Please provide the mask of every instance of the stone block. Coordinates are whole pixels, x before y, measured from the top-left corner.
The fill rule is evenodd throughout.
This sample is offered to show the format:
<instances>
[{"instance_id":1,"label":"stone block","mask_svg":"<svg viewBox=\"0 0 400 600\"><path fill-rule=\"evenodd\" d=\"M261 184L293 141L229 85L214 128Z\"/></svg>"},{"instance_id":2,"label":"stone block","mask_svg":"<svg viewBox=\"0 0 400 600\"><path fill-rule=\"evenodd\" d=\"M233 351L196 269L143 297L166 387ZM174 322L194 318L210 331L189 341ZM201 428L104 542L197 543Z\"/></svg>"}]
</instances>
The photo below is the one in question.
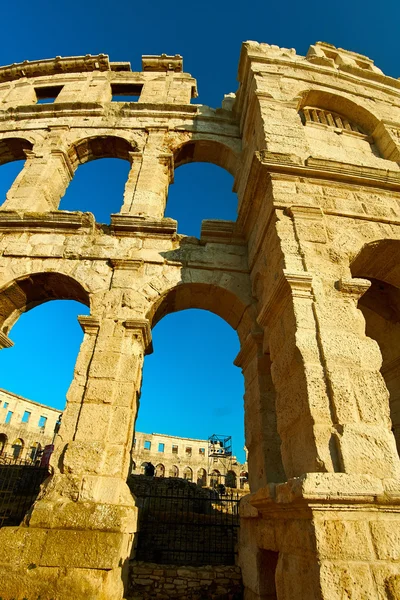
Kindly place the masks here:
<instances>
[{"instance_id":1,"label":"stone block","mask_svg":"<svg viewBox=\"0 0 400 600\"><path fill-rule=\"evenodd\" d=\"M374 551L368 525L363 519L357 520L343 520L339 518L332 520L318 521L315 525L315 530L316 542L319 556L324 559L333 560L374 560Z\"/></svg>"}]
</instances>

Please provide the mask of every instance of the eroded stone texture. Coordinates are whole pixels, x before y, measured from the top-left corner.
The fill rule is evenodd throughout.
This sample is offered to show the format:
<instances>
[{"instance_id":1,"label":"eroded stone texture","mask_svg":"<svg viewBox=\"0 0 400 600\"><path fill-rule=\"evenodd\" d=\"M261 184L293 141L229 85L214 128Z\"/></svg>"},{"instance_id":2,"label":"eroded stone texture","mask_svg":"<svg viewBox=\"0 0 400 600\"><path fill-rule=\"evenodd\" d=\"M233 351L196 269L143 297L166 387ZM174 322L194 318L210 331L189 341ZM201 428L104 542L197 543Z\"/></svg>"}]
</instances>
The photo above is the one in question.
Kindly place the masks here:
<instances>
[{"instance_id":1,"label":"eroded stone texture","mask_svg":"<svg viewBox=\"0 0 400 600\"><path fill-rule=\"evenodd\" d=\"M196 81L183 71L180 57L144 57L142 73L132 73L128 63L111 63L105 55L42 61L0 68L0 162L26 157L25 166L8 193L0 214L0 345L6 349L10 344L10 331L21 313L49 299L75 299L90 307L90 316L80 318L84 335L53 460L54 473L22 527L0 530L0 590L3 596L122 600L122 582L136 526L136 509L126 484L144 355L151 350L151 327L167 313L189 308L212 310L237 330L242 348L236 360L245 377L245 420L251 493L242 503L240 558L246 600L304 600L367 599L392 600L399 596L399 527L400 467L396 441L400 445L398 302L400 279L400 82L385 75L366 57L319 42L304 57L292 50L246 41L241 50L238 94L226 96L220 110L189 103L196 92ZM239 202L237 222L204 221L200 240L177 235L176 222L163 216L174 168L191 161L210 161L233 173ZM98 226L92 215L58 210L60 199L79 164L110 155L130 161L131 167L120 212L111 216L111 227ZM116 93L139 94L138 103L109 102ZM36 105L36 99L52 93L55 98L52 104Z\"/></svg>"}]
</instances>

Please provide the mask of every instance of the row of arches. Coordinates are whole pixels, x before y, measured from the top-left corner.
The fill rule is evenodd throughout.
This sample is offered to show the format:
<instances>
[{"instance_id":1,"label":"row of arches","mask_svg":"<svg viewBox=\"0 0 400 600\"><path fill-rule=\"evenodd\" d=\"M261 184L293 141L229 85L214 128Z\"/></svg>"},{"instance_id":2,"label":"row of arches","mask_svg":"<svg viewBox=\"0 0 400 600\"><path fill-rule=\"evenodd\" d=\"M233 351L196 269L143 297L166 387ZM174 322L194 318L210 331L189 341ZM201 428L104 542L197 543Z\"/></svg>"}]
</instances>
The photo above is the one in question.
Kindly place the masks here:
<instances>
[{"instance_id":1,"label":"row of arches","mask_svg":"<svg viewBox=\"0 0 400 600\"><path fill-rule=\"evenodd\" d=\"M181 312L181 308L189 308L197 306L190 303L190 289L194 286L193 291L197 291L192 300L204 297L209 303L212 298L218 305L218 290L223 293L222 289L217 287L212 295L207 286L208 295L200 296L197 292L202 289L200 284L182 284L183 289L179 292L174 288L164 295L153 307L148 317L153 326L162 321L160 327L171 327L172 331L163 337L167 340L177 336L176 330L182 328L182 337L188 338L191 327L194 335L205 334L209 329L209 334L215 335L219 344L214 344L216 353L220 351L225 354L222 344L224 331L229 330L230 342L226 344L226 356L224 364L218 370L220 377L220 384L217 379L213 385L214 396L222 396L218 386L226 386L226 378L231 379L237 390L230 399L231 404L237 403L236 425L229 414L228 417L239 432L234 436L238 441L239 448L243 446L243 424L242 397L243 391L242 376L232 363L239 349L236 333L221 320L203 310L200 314L193 314L191 326L189 321L191 311ZM86 282L78 283L76 278L59 273L35 273L22 277L0 290L0 317L3 333L8 334L21 315L24 320L45 308L53 308L59 299L73 301L62 303L68 306L76 304L75 310L78 315L84 313L84 307L90 307L91 294ZM167 371L174 366L166 361L165 355L170 354L170 348L164 348L158 338L153 336L155 347L155 353L145 358L144 386L142 392L142 400L139 415L149 419L154 427L156 412L161 424L155 424L156 430L165 431L161 426L163 415L162 411L156 411L152 402L146 400L146 385L160 380L160 366L156 367L157 359L157 351L164 355L163 366ZM51 391L48 390L56 365L52 368L35 368L35 360L39 350L38 343L45 339L44 331L45 327L40 327L40 336L34 335L33 340L34 347L30 350L29 357L18 359L16 364L24 364L24 380L28 382L37 378L29 375L28 370L33 363L35 372L44 373L46 379L39 388L40 392L44 396L32 395L19 389L10 389L15 393L46 404L47 397L51 397ZM54 346L56 342L65 345L61 327L65 324L61 318L49 323L49 333L52 345L51 354L58 364L57 351ZM218 357L213 357L210 351L211 340L206 336L195 344L204 359L215 362ZM169 392L176 411L188 412L188 423L194 423L197 419L200 423L200 414L191 413L183 406L179 409L175 400L176 392L172 388ZM2 361L2 386L9 389L7 382L12 365L10 359L9 368L6 362ZM15 346L0 355L4 359L20 346L19 338L14 330L12 338L15 342ZM82 336L79 325L76 321L76 328L78 336L75 353L71 353L74 363ZM169 325L168 320L187 318L186 326ZM197 474L180 472L180 475L195 482ZM193 368L201 370L200 359L192 358ZM72 331L72 313L64 326ZM224 379L224 369L235 371L235 377L227 374ZM197 432L197 437L208 437L208 429L203 432ZM167 319L162 318L178 310L180 315L171 316ZM69 379L66 383L66 390L71 377L73 368L73 363L70 368ZM148 425L137 425L137 429L148 430ZM215 312L221 312L223 305L219 300L219 308L215 307ZM147 393L150 398L157 394L150 389ZM196 431L187 431L187 435L195 437ZM57 340L54 340L54 327L57 327ZM231 301L227 306L231 310L234 305ZM232 425L227 425L230 433ZM182 396L183 403L187 400ZM186 305L182 304L184 297ZM211 303L206 307L211 309ZM202 411L205 408L203 400ZM185 371L189 371L190 364ZM175 360L172 355L171 362ZM153 375L152 370L158 374ZM207 395L211 397L209 390ZM210 411L212 407L210 399ZM62 405L56 407L62 409Z\"/></svg>"},{"instance_id":2,"label":"row of arches","mask_svg":"<svg viewBox=\"0 0 400 600\"><path fill-rule=\"evenodd\" d=\"M380 347L383 359L382 373L387 387L390 393L390 405L394 433L399 444L400 419L398 417L399 388L400 374L396 366L400 363L399 349L400 345L397 310L400 301L398 297L400 293L400 240L381 240L366 245L352 264L353 277L367 277L371 282L370 290L362 297L359 306L365 317L367 335L376 340ZM16 320L20 313L48 300L62 297L64 288L69 290L69 298L77 297L71 292L73 279L56 278L54 273L42 274L38 280L34 274L19 281L18 287L11 293L9 286L0 293L0 311L7 329ZM172 310L167 295L160 304L163 308L153 314L152 323L156 320L155 315L163 316ZM80 299L85 298L90 305L89 294L75 282L76 290L81 294ZM17 302L20 293L20 306ZM9 303L10 296L14 301ZM185 308L181 304L180 309ZM210 304L207 308L211 310ZM175 289L170 294L175 293Z\"/></svg>"},{"instance_id":3,"label":"row of arches","mask_svg":"<svg viewBox=\"0 0 400 600\"><path fill-rule=\"evenodd\" d=\"M140 149L137 142L133 139L115 135L99 135L82 138L71 143L66 153L73 170L76 170L79 165L103 158L114 158L131 162L132 153L138 153ZM175 169L182 165L194 162L210 162L228 171L231 175L235 175L238 156L232 146L216 140L211 137L208 139L191 140L183 143L171 144L171 152ZM28 151L35 151L35 140L24 137L2 137L0 141L0 165L11 162L25 159Z\"/></svg>"},{"instance_id":4,"label":"row of arches","mask_svg":"<svg viewBox=\"0 0 400 600\"><path fill-rule=\"evenodd\" d=\"M338 132L354 134L354 139L346 144L341 135L326 139L327 157L343 161L343 156L350 162L368 162L368 153L372 154L370 165L379 166L379 158L399 162L400 152L389 129L370 110L348 98L319 89L301 92L297 97L297 109L303 124L318 124ZM110 214L121 212L123 191L128 181L129 165L134 155L139 153L139 146L136 140L122 135L100 135L72 141L66 153L72 173L80 166L101 159L114 163L114 165L87 171L90 175L81 179L86 192L76 188L77 202L70 196L68 187L66 196L61 200L60 209L94 213L98 222L109 222ZM210 135L209 139L193 139L183 143L171 141L171 155L175 169L188 163L210 163L223 169L228 174L236 176L239 153L239 141L233 138L224 143ZM24 160L28 151L35 151L35 140L27 137L4 137L0 142L0 165ZM218 213L204 211L202 217L235 220L237 211L237 197L230 196L229 209ZM105 206L100 209L99 195L91 193L94 179L100 179L105 170L108 175L98 188L104 189L105 197L104 202ZM310 135L309 140L312 155L314 145L321 153L321 137ZM5 187L0 193L3 197L18 173L12 167ZM176 209L168 207L166 216L176 217ZM208 180L198 171L197 182ZM71 190L80 185L74 178L70 186ZM202 193L202 203L208 198L209 193ZM117 186L110 185L116 176ZM197 202L191 202L191 209L197 206ZM215 201L210 203L210 208L216 206ZM114 203L110 203L110 198L116 199ZM193 180L192 172L188 179ZM176 181L179 185L179 176Z\"/></svg>"},{"instance_id":5,"label":"row of arches","mask_svg":"<svg viewBox=\"0 0 400 600\"><path fill-rule=\"evenodd\" d=\"M15 460L24 459L31 462L34 462L36 458L40 453L42 449L40 442L31 442L27 448L25 441L21 438L17 438L9 444L8 436L4 433L0 433L0 457L4 458L6 457Z\"/></svg>"},{"instance_id":6,"label":"row of arches","mask_svg":"<svg viewBox=\"0 0 400 600\"><path fill-rule=\"evenodd\" d=\"M224 485L229 488L236 488L238 481L237 474L233 471L229 471L224 475L217 469L213 469L208 477L205 468L198 468L196 474L196 478L195 482L200 486L209 486L214 488L220 485ZM166 477L175 478L181 477L188 482L194 482L194 473L192 468L188 466L184 467L181 472L177 465L173 465L167 468L161 462L155 466L154 476L162 478ZM241 489L247 480L247 472L241 472L239 479ZM134 474L138 474L137 464L132 460L131 471ZM144 462L140 466L140 474L144 474L148 463Z\"/></svg>"},{"instance_id":7,"label":"row of arches","mask_svg":"<svg viewBox=\"0 0 400 600\"><path fill-rule=\"evenodd\" d=\"M226 150L220 142L209 143L207 147L211 149L207 155L203 142L189 142L176 150L174 164L176 168L185 164L185 168L176 171L173 185L168 187L168 198L165 216L173 218L178 221L179 232L199 237L201 220L208 219L236 220L237 211L237 195L231 191L233 184L231 163L236 159L231 150ZM93 213L97 222L110 223L110 214L119 213L122 209L125 196L130 198L132 184L130 180L131 158L137 151L135 143L115 136L101 136L78 141L69 152L69 160L74 176L58 205L59 210L89 212ZM30 141L22 138L7 138L0 141L0 162L3 166L0 175L0 204L12 190L13 182L18 186L23 175L25 151L33 146ZM228 152L226 159L217 158ZM193 186L193 180L197 181L197 185Z\"/></svg>"}]
</instances>

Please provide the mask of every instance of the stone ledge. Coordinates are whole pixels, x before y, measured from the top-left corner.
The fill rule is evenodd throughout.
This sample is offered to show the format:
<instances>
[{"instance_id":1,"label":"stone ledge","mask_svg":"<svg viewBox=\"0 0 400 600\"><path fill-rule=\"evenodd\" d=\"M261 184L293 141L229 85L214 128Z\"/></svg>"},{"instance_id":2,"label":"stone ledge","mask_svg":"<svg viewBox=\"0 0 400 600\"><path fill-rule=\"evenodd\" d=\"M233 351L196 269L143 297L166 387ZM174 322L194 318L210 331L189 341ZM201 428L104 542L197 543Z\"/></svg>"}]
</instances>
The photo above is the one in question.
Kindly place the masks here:
<instances>
[{"instance_id":1,"label":"stone ledge","mask_svg":"<svg viewBox=\"0 0 400 600\"><path fill-rule=\"evenodd\" d=\"M400 191L400 171L367 167L321 158L309 156L303 165L297 157L283 153L271 153L267 151L255 152L261 164L268 168L269 173L281 173L295 176L322 179L326 179L354 184L384 188L393 191Z\"/></svg>"},{"instance_id":2,"label":"stone ledge","mask_svg":"<svg viewBox=\"0 0 400 600\"><path fill-rule=\"evenodd\" d=\"M24 61L20 63L0 67L0 83L24 78L57 75L55 74L76 73L99 71L110 71L110 66L109 57L103 53L98 55L91 55L71 57L57 57L50 59L31 61Z\"/></svg>"},{"instance_id":3,"label":"stone ledge","mask_svg":"<svg viewBox=\"0 0 400 600\"><path fill-rule=\"evenodd\" d=\"M284 483L276 484L272 483L267 486L248 496L246 502L261 512L268 513L272 510L287 510L290 504L296 504L318 509L318 504L333 510L337 509L342 510L344 505L375 504L375 505L400 504L400 482L396 480L389 480L386 486L385 481L366 475L353 475L341 473L308 473L301 477L293 478Z\"/></svg>"},{"instance_id":4,"label":"stone ledge","mask_svg":"<svg viewBox=\"0 0 400 600\"><path fill-rule=\"evenodd\" d=\"M138 215L133 215L111 214L111 230L114 235L122 236L125 235L138 235L142 234L154 236L170 237L176 235L177 227L177 221L169 218L156 219Z\"/></svg>"},{"instance_id":5,"label":"stone ledge","mask_svg":"<svg viewBox=\"0 0 400 600\"><path fill-rule=\"evenodd\" d=\"M236 221L214 220L202 220L200 240L205 243L219 243L241 245L247 245L243 235L238 229Z\"/></svg>"},{"instance_id":6,"label":"stone ledge","mask_svg":"<svg viewBox=\"0 0 400 600\"><path fill-rule=\"evenodd\" d=\"M28 231L40 229L51 231L55 229L60 230L77 230L83 228L95 229L95 220L92 213L88 213L64 211L52 211L43 213L31 212L23 212L0 210L0 231L8 231L21 230Z\"/></svg>"}]
</instances>

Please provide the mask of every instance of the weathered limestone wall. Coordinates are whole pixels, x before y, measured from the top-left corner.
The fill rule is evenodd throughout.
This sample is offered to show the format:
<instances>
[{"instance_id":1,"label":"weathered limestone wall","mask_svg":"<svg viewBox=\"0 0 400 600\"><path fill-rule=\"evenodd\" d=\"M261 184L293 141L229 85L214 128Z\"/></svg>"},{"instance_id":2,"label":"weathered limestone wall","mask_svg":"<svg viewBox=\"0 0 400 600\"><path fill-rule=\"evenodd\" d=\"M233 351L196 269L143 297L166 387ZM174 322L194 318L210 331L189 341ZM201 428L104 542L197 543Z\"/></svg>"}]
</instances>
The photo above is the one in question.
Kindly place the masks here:
<instances>
[{"instance_id":1,"label":"weathered limestone wall","mask_svg":"<svg viewBox=\"0 0 400 600\"><path fill-rule=\"evenodd\" d=\"M399 83L378 73L370 60L323 44L312 47L305 60L294 52L251 42L244 44L239 72L242 83L237 100L242 109L241 124L249 158L237 188L243 190L238 221L246 232L253 291L257 303L257 321L264 333L253 334L238 356L246 378L252 378L262 351L268 356L274 389L265 381L265 399L275 403L278 443L285 475L279 480L272 471L266 487L255 492L242 507L241 563L247 598L393 598L399 596L399 528L395 488L399 489L399 459L391 429L388 395L380 372L381 360L378 342L389 357L387 324L376 333L376 320L367 319L367 335L376 335L375 341L366 336L365 322L356 304L372 284L363 278L373 277L396 286L400 285L378 244L379 239L399 240L398 135ZM272 453L273 445L259 429L259 423L249 420L246 433L249 456L250 484L255 474L252 465L252 439L258 448L262 439ZM247 134L258 112L265 138L254 140ZM365 260L355 258L371 243L376 247ZM392 419L397 423L394 406L398 392L391 386ZM269 403L265 402L263 413L272 433ZM398 256L398 241L393 241L392 251ZM340 92L333 82L333 76L340 79ZM251 103L247 90L256 90Z\"/></svg>"},{"instance_id":2,"label":"weathered limestone wall","mask_svg":"<svg viewBox=\"0 0 400 600\"><path fill-rule=\"evenodd\" d=\"M132 561L130 565L130 573L127 600L145 600L153 598L167 599L171 598L193 600L199 600L206 598L213 600L242 600L242 589L240 569L234 566L204 566L200 567L186 566L162 565Z\"/></svg>"}]
</instances>

